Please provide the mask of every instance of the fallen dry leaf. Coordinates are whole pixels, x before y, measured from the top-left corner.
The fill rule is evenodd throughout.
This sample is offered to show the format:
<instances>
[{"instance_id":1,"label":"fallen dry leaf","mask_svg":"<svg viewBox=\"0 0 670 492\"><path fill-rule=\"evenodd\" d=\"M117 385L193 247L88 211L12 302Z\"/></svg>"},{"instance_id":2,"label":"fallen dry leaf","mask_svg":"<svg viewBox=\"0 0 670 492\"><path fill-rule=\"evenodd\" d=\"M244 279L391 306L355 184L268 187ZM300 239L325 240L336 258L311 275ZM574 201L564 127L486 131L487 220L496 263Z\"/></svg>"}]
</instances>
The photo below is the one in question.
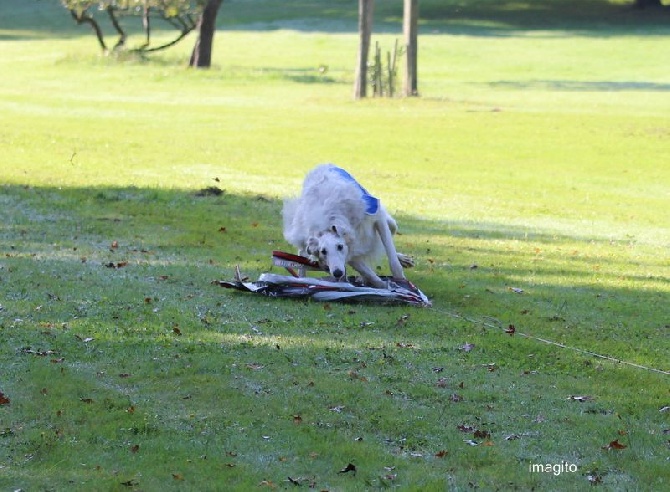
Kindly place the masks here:
<instances>
[{"instance_id":1,"label":"fallen dry leaf","mask_svg":"<svg viewBox=\"0 0 670 492\"><path fill-rule=\"evenodd\" d=\"M509 336L513 336L515 334L516 330L515 326L512 324L511 323L505 331L505 333L511 335Z\"/></svg>"},{"instance_id":2,"label":"fallen dry leaf","mask_svg":"<svg viewBox=\"0 0 670 492\"><path fill-rule=\"evenodd\" d=\"M4 393L0 392L0 405L6 405L10 404L11 401L10 400Z\"/></svg>"},{"instance_id":3,"label":"fallen dry leaf","mask_svg":"<svg viewBox=\"0 0 670 492\"><path fill-rule=\"evenodd\" d=\"M473 437L477 439L490 439L491 435L490 436L490 432L483 430L475 430L473 434Z\"/></svg>"},{"instance_id":4,"label":"fallen dry leaf","mask_svg":"<svg viewBox=\"0 0 670 492\"><path fill-rule=\"evenodd\" d=\"M131 453L137 453L139 451L139 447L141 447L137 444L134 445L129 448L129 449Z\"/></svg>"},{"instance_id":5,"label":"fallen dry leaf","mask_svg":"<svg viewBox=\"0 0 670 492\"><path fill-rule=\"evenodd\" d=\"M449 452L445 450L441 450L436 453L435 452L435 457L442 458L444 458L448 453Z\"/></svg>"},{"instance_id":6,"label":"fallen dry leaf","mask_svg":"<svg viewBox=\"0 0 670 492\"><path fill-rule=\"evenodd\" d=\"M619 443L618 439L613 441L612 441L607 445L601 448L608 451L613 449L616 450L621 450L627 448L627 446L621 443Z\"/></svg>"},{"instance_id":7,"label":"fallen dry leaf","mask_svg":"<svg viewBox=\"0 0 670 492\"><path fill-rule=\"evenodd\" d=\"M446 388L448 385L448 379L443 377L444 378L439 378L436 383L435 386L439 388Z\"/></svg>"}]
</instances>

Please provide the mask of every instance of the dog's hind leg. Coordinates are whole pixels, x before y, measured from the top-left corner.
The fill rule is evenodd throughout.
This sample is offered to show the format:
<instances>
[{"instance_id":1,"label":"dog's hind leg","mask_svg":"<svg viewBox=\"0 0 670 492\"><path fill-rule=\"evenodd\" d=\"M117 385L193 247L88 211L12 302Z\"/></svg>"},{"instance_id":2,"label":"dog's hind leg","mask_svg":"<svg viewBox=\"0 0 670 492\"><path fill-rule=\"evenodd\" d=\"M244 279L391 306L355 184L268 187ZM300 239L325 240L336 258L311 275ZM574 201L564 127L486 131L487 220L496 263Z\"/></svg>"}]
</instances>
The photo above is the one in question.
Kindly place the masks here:
<instances>
[{"instance_id":1,"label":"dog's hind leg","mask_svg":"<svg viewBox=\"0 0 670 492\"><path fill-rule=\"evenodd\" d=\"M391 230L387 221L385 220L376 220L375 225L380 237L388 258L389 264L393 278L400 280L405 278L401 263L393 241Z\"/></svg>"}]
</instances>

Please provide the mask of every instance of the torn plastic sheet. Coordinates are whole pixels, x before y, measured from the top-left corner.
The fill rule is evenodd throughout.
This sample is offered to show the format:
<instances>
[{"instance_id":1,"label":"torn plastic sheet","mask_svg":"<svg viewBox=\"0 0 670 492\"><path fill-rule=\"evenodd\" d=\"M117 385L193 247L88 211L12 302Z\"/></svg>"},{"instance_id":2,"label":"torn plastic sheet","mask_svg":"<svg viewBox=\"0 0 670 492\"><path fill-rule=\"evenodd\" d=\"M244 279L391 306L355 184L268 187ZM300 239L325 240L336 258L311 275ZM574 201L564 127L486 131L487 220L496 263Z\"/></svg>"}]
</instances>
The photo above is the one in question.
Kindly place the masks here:
<instances>
[{"instance_id":1,"label":"torn plastic sheet","mask_svg":"<svg viewBox=\"0 0 670 492\"><path fill-rule=\"evenodd\" d=\"M317 264L306 258L282 252L274 251L273 256L274 264L285 268L292 274L291 276L266 273L260 275L259 279L254 282L243 277L237 267L236 272L236 277L234 281L215 281L214 283L223 287L251 293L261 294L268 297L309 298L319 301L338 302L365 302L385 304L406 304L420 306L431 306L430 300L415 286L409 280L395 280L390 277L381 277L389 287L385 289L370 287L363 284L355 277L347 277L346 281L337 281L332 277L313 278L303 276L306 270L321 270Z\"/></svg>"}]
</instances>

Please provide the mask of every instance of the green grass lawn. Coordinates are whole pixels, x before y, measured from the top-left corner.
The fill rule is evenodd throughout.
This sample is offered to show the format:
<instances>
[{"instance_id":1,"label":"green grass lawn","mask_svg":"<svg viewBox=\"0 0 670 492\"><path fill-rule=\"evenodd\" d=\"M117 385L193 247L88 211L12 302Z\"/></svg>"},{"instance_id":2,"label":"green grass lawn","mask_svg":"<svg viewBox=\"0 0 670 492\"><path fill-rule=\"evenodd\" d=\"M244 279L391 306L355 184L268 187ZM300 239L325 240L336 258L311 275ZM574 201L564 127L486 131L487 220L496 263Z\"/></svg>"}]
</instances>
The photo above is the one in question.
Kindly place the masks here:
<instances>
[{"instance_id":1,"label":"green grass lawn","mask_svg":"<svg viewBox=\"0 0 670 492\"><path fill-rule=\"evenodd\" d=\"M312 488L319 490L534 490L664 490L670 481L670 256L670 76L667 70L667 12L635 12L622 3L581 2L577 14L562 0L535 3L422 1L418 98L351 100L357 40L355 2L224 1L211 71L184 69L194 38L148 60L104 58L88 30L76 27L57 3L12 1L0 17L0 413L0 490L236 490ZM237 264L251 278L270 270L272 249L290 250L281 235L281 198L298 192L303 175L314 165L329 160L345 167L386 204L399 222L398 250L414 255L418 266L406 274L433 300L432 309L262 299L221 289L211 281L232 278ZM387 50L400 35L401 2L376 1L377 40ZM197 191L214 185L225 191L220 196L199 196Z\"/></svg>"}]
</instances>

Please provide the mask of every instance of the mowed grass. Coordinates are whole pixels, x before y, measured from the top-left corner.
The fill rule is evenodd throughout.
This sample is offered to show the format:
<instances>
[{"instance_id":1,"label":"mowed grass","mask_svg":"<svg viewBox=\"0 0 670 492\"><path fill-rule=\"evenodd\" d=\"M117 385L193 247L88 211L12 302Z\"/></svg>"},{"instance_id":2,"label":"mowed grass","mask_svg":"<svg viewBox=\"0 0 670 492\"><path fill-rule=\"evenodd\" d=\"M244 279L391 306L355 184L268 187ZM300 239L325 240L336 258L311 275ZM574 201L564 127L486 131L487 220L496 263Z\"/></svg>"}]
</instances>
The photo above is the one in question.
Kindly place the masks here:
<instances>
[{"instance_id":1,"label":"mowed grass","mask_svg":"<svg viewBox=\"0 0 670 492\"><path fill-rule=\"evenodd\" d=\"M0 391L10 402L0 406L0 486L9 490L241 490L296 487L335 490L587 489L660 490L668 486L670 244L670 80L664 62L667 27L655 16L593 1L576 16L552 1L552 17L530 8L513 12L422 0L419 99L351 101L356 42L355 5L345 2L307 2L300 13L270 1L223 3L215 48L215 66L207 72L184 69L192 40L149 61L100 58L93 38L55 6L17 2L12 25L1 24L0 162ZM281 197L298 192L305 171L324 160L344 165L384 202L400 223L399 249L416 257L418 267L406 273L433 301L432 309L310 303L260 298L224 290L210 282L233 277L236 264L251 278L271 269L270 251L288 248L281 235ZM397 36L398 2L377 2L380 42L388 50ZM210 185L226 190L220 196L197 196ZM532 464L565 465L546 472L529 471Z\"/></svg>"}]
</instances>

